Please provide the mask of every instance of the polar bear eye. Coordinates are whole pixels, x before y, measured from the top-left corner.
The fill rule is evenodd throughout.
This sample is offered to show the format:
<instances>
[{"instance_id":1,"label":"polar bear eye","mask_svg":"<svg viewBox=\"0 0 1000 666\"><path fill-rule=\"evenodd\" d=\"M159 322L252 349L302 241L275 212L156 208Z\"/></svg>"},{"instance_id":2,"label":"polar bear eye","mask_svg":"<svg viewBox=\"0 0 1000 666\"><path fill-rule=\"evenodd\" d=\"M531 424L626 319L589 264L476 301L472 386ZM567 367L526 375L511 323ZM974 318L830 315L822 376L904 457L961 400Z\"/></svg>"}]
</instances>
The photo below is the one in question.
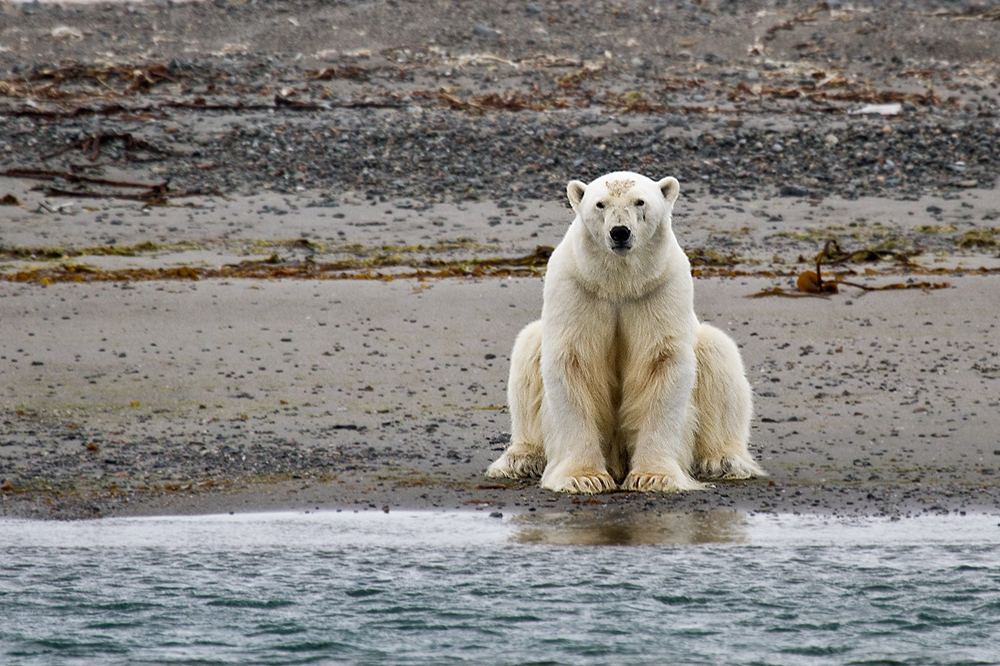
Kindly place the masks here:
<instances>
[{"instance_id":1,"label":"polar bear eye","mask_svg":"<svg viewBox=\"0 0 1000 666\"><path fill-rule=\"evenodd\" d=\"M604 206L603 202L599 202L601 201L597 202L596 202L595 206L599 209L603 209L604 207Z\"/></svg>"},{"instance_id":2,"label":"polar bear eye","mask_svg":"<svg viewBox=\"0 0 1000 666\"><path fill-rule=\"evenodd\" d=\"M639 198L636 202L636 205L641 207L642 206L645 204L644 200L640 199Z\"/></svg>"}]
</instances>

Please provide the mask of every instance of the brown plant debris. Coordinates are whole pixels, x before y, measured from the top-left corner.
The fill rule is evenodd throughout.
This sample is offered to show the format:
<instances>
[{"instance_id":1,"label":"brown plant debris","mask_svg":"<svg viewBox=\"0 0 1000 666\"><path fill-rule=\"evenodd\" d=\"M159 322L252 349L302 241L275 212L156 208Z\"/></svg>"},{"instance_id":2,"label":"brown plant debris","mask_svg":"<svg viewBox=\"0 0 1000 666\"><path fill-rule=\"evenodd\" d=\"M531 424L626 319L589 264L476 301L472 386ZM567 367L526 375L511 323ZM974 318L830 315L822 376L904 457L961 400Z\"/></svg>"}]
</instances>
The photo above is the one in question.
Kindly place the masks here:
<instances>
[{"instance_id":1,"label":"brown plant debris","mask_svg":"<svg viewBox=\"0 0 1000 666\"><path fill-rule=\"evenodd\" d=\"M59 282L116 282L219 279L349 279L375 280L492 277L523 276L538 276L552 254L552 247L540 246L532 253L523 257L458 260L452 261L428 259L406 262L395 255L387 255L361 265L355 260L327 263L320 263L311 259L283 262L275 255L263 260L246 262L214 268L184 266L167 268L103 270L84 265L66 265L0 274L0 280L11 282L51 284ZM379 272L376 268L389 268L404 266L415 270L395 272Z\"/></svg>"},{"instance_id":2,"label":"brown plant debris","mask_svg":"<svg viewBox=\"0 0 1000 666\"><path fill-rule=\"evenodd\" d=\"M72 183L84 183L104 185L116 187L143 188L150 188L157 187L156 185L124 181L119 181L83 176L69 172L50 170L15 168L0 172L0 176L15 178L47 180L61 180Z\"/></svg>"},{"instance_id":3,"label":"brown plant debris","mask_svg":"<svg viewBox=\"0 0 1000 666\"><path fill-rule=\"evenodd\" d=\"M305 72L306 79L316 81L327 81L337 79L349 79L361 81L366 81L369 77L369 73L368 69L357 66L353 66L339 67L334 66L319 70L312 70Z\"/></svg>"},{"instance_id":4,"label":"brown plant debris","mask_svg":"<svg viewBox=\"0 0 1000 666\"><path fill-rule=\"evenodd\" d=\"M747 296L746 298L782 297L787 298L828 298L826 294L816 293L799 293L786 291L781 286L775 286Z\"/></svg>"},{"instance_id":5,"label":"brown plant debris","mask_svg":"<svg viewBox=\"0 0 1000 666\"><path fill-rule=\"evenodd\" d=\"M841 264L853 260L877 260L887 255L901 260L907 268L912 267L907 256L892 252L881 252L868 249L859 250L854 252L844 252L835 239L826 240L823 250L816 255L816 270L807 270L798 275L795 286L799 293L788 293L778 286L747 296L752 299L771 296L790 297L817 296L824 297L828 294L840 293L840 285L854 287L867 292L912 289L928 290L950 288L949 282L919 282L895 283L877 286L866 285L848 281L838 276L824 279L822 270L824 259L829 264Z\"/></svg>"},{"instance_id":6,"label":"brown plant debris","mask_svg":"<svg viewBox=\"0 0 1000 666\"><path fill-rule=\"evenodd\" d=\"M796 286L799 292L816 294L823 293L838 293L838 289L836 281L832 282L824 282L821 273L818 271L806 271L800 274L796 282Z\"/></svg>"},{"instance_id":7,"label":"brown plant debris","mask_svg":"<svg viewBox=\"0 0 1000 666\"><path fill-rule=\"evenodd\" d=\"M80 198L97 198L142 201L150 205L165 205L168 199L211 195L222 196L220 192L212 190L194 190L174 191L169 188L169 181L157 184L150 184L111 180L82 176L68 172L36 169L10 169L0 173L0 176L46 180L82 184L91 184L114 188L138 188L146 191L132 193L115 190L108 192L85 189L69 190L58 187L49 187L45 189L46 195Z\"/></svg>"},{"instance_id":8,"label":"brown plant debris","mask_svg":"<svg viewBox=\"0 0 1000 666\"><path fill-rule=\"evenodd\" d=\"M770 27L765 34L764 41L770 41L774 39L778 31L789 31L801 24L810 23L816 21L816 14L825 11L830 11L830 5L826 2L821 2L809 9L796 15L787 21Z\"/></svg>"},{"instance_id":9,"label":"brown plant debris","mask_svg":"<svg viewBox=\"0 0 1000 666\"><path fill-rule=\"evenodd\" d=\"M604 76L605 72L604 68L595 68L585 67L566 75L556 78L555 83L559 88L569 90L577 90L585 80L600 78Z\"/></svg>"},{"instance_id":10,"label":"brown plant debris","mask_svg":"<svg viewBox=\"0 0 1000 666\"><path fill-rule=\"evenodd\" d=\"M160 148L142 139L136 138L130 133L103 133L81 139L65 146L59 150L41 157L43 161L77 148L83 152L92 163L99 158L102 145L111 142L121 142L129 160L143 162L164 159L160 157L135 158L130 154L141 150L158 155L173 155L172 151Z\"/></svg>"},{"instance_id":11,"label":"brown plant debris","mask_svg":"<svg viewBox=\"0 0 1000 666\"><path fill-rule=\"evenodd\" d=\"M147 93L156 85L163 82L179 83L184 74L172 73L169 67L163 64L98 66L77 63L56 67L47 67L33 72L22 78L12 78L2 82L0 94L7 97L41 99L56 101L96 97L101 98ZM123 89L113 87L123 85Z\"/></svg>"}]
</instances>

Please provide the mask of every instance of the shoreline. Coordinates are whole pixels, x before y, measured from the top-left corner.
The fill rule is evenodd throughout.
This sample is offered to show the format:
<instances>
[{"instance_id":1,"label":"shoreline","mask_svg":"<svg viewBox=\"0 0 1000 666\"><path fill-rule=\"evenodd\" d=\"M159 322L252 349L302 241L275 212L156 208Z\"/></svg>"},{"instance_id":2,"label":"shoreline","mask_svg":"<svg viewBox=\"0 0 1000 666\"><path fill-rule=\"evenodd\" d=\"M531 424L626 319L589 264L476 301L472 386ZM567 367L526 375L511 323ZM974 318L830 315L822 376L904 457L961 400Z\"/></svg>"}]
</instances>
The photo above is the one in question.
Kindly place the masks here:
<instances>
[{"instance_id":1,"label":"shoreline","mask_svg":"<svg viewBox=\"0 0 1000 666\"><path fill-rule=\"evenodd\" d=\"M997 513L973 513L956 516L925 515L903 518L713 512L699 513L647 513L578 511L570 513L478 513L474 511L427 511L320 511L111 518L98 521L59 523L0 518L13 548L50 548L64 546L119 549L160 548L183 551L210 543L212 548L229 552L265 548L290 548L298 550L344 546L355 548L463 548L512 544L521 546L588 547L621 546L800 548L804 546L869 547L993 545L1000 526Z\"/></svg>"},{"instance_id":2,"label":"shoreline","mask_svg":"<svg viewBox=\"0 0 1000 666\"><path fill-rule=\"evenodd\" d=\"M142 3L121 12L119 5L0 4L0 466L0 516L62 519L284 509L478 508L503 511L765 512L895 516L1000 509L1000 363L995 288L1000 270L1000 23L988 9L946 10L923 0L898 8L752 3L690 3L676 12L559 2L414 7L374 2L354 7L293 0L282 3ZM771 477L676 495L554 496L530 481L500 483L482 475L508 438L505 387L513 336L540 312L545 259L570 222L564 183L621 169L682 181L673 227L694 268L697 315L727 331L740 345L757 400L751 447ZM795 292L796 276L811 268L829 240L824 277L863 285L820 299Z\"/></svg>"}]
</instances>

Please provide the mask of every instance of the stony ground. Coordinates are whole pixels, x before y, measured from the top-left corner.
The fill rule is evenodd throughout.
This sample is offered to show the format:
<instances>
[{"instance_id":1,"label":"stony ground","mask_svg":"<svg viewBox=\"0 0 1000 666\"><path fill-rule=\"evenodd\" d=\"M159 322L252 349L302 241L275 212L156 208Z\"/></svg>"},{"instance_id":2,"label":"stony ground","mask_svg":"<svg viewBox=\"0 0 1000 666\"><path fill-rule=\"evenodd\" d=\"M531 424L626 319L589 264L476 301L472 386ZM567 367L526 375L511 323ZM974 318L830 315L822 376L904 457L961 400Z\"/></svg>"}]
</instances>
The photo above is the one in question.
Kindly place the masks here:
<instances>
[{"instance_id":1,"label":"stony ground","mask_svg":"<svg viewBox=\"0 0 1000 666\"><path fill-rule=\"evenodd\" d=\"M0 299L3 429L0 433L0 484L5 515L77 517L113 513L300 506L577 506L521 483L498 486L479 475L504 442L503 384L512 334L537 313L545 254L565 229L564 183L621 168L680 178L684 189L675 224L709 298L698 311L729 326L742 344L759 397L755 442L773 477L712 493L665 497L611 495L593 501L670 510L829 510L869 513L996 508L992 439L996 394L995 272L1000 265L1000 203L995 188L1000 158L1000 12L996 3L920 2L886 8L879 3L677 2L222 2L107 5L0 5ZM778 286L787 292L828 240L838 241L826 258L848 281L912 288L865 294L847 287L838 301L742 298ZM445 327L472 309L481 321L423 340L424 326ZM874 336L837 328L874 317L882 322ZM449 397L420 401L429 374ZM435 345L434 360L407 365L424 344ZM427 288L441 295L432 307L410 306ZM258 376L287 364L302 366L290 377ZM874 445L857 421L879 417ZM383 380L392 404L368 404ZM920 386L951 368L961 379ZM375 357L365 334L385 337ZM494 296L509 278L512 302ZM137 367L154 360L163 378ZM165 311L182 312L180 332Z\"/></svg>"}]
</instances>

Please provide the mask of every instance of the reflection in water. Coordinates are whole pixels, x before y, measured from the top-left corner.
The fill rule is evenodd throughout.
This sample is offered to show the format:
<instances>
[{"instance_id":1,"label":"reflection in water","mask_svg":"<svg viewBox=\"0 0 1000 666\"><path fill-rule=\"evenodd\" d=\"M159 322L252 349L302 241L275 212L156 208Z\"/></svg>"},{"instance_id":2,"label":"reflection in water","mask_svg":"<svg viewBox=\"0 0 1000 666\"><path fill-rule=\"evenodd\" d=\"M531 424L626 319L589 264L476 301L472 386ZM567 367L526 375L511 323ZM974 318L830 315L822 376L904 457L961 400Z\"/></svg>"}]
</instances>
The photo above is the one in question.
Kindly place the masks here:
<instances>
[{"instance_id":1,"label":"reflection in water","mask_svg":"<svg viewBox=\"0 0 1000 666\"><path fill-rule=\"evenodd\" d=\"M745 515L733 512L659 513L644 511L621 511L616 513L534 514L521 514L510 518L510 524L516 531L511 540L523 544L572 545L685 545L747 542L747 523Z\"/></svg>"}]
</instances>

